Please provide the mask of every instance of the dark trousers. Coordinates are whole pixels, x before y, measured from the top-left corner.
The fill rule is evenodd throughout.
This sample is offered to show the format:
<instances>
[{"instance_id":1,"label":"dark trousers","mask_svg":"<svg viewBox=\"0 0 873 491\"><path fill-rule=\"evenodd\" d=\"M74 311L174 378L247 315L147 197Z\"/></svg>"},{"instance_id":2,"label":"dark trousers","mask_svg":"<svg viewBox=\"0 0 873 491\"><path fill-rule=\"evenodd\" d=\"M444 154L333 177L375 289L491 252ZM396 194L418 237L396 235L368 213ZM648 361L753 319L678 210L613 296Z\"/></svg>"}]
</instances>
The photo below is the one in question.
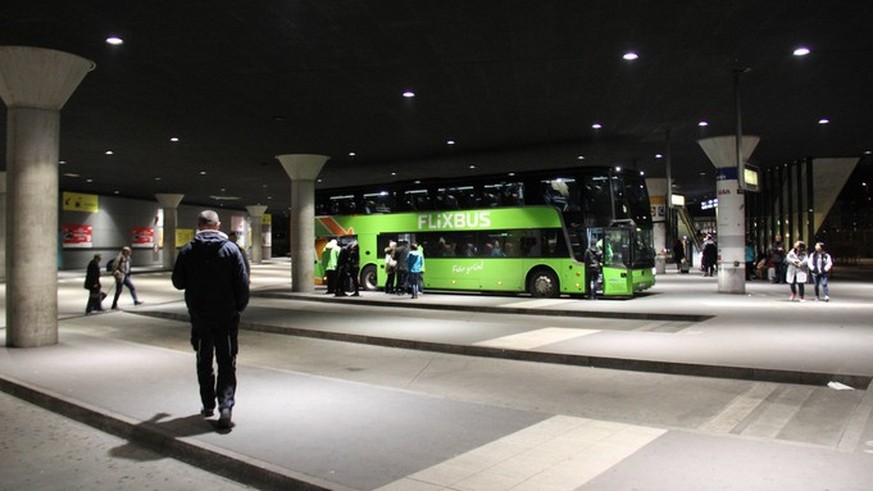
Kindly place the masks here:
<instances>
[{"instance_id":1,"label":"dark trousers","mask_svg":"<svg viewBox=\"0 0 873 491\"><path fill-rule=\"evenodd\" d=\"M86 307L86 313L89 313L93 311L101 311L103 310L102 306L103 294L101 291L101 286L91 287L89 290L89 296L88 301Z\"/></svg>"},{"instance_id":2,"label":"dark trousers","mask_svg":"<svg viewBox=\"0 0 873 491\"><path fill-rule=\"evenodd\" d=\"M385 293L393 293L394 291L395 274L394 269L386 273L387 275L385 283Z\"/></svg>"},{"instance_id":3,"label":"dark trousers","mask_svg":"<svg viewBox=\"0 0 873 491\"><path fill-rule=\"evenodd\" d=\"M406 293L408 287L407 283L408 271L404 270L397 270L396 275L396 286L394 290L395 293L402 294Z\"/></svg>"},{"instance_id":4,"label":"dark trousers","mask_svg":"<svg viewBox=\"0 0 873 491\"><path fill-rule=\"evenodd\" d=\"M235 373L235 358L238 352L238 336L239 314L235 314L231 319L220 321L208 320L192 316L192 343L197 353L197 359L196 366L202 404L204 408L214 408L217 400L219 409L232 408L235 403L235 391L237 383ZM213 363L213 356L218 368L218 375L216 379Z\"/></svg>"},{"instance_id":5,"label":"dark trousers","mask_svg":"<svg viewBox=\"0 0 873 491\"><path fill-rule=\"evenodd\" d=\"M337 284L336 286L337 270L326 270L327 284L327 293L334 293L336 290Z\"/></svg>"},{"instance_id":6,"label":"dark trousers","mask_svg":"<svg viewBox=\"0 0 873 491\"><path fill-rule=\"evenodd\" d=\"M786 283L785 274L785 269L784 264L780 261L774 263L775 277L773 283Z\"/></svg>"},{"instance_id":7,"label":"dark trousers","mask_svg":"<svg viewBox=\"0 0 873 491\"><path fill-rule=\"evenodd\" d=\"M119 279L116 275L115 280L115 292L113 301L112 306L117 308L117 304L122 291L122 286L127 286L135 303L139 302L136 293L136 289L133 284L130 275L125 275L123 279Z\"/></svg>"}]
</instances>

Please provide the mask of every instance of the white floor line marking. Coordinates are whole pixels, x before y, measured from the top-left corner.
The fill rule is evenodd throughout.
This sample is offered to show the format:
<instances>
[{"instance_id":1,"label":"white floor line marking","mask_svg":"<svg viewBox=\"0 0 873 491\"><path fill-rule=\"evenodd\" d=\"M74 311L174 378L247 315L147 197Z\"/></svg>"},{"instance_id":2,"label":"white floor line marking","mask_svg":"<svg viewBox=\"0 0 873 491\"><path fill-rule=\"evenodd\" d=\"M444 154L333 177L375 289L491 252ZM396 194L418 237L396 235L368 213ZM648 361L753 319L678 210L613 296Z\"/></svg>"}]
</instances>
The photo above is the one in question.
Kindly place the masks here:
<instances>
[{"instance_id":1,"label":"white floor line marking","mask_svg":"<svg viewBox=\"0 0 873 491\"><path fill-rule=\"evenodd\" d=\"M701 425L698 429L704 431L719 433L728 433L755 410L776 388L776 384L762 383L756 383L749 390L742 394L737 396L720 412L707 422Z\"/></svg>"},{"instance_id":2,"label":"white floor line marking","mask_svg":"<svg viewBox=\"0 0 873 491\"><path fill-rule=\"evenodd\" d=\"M545 328L482 341L473 344L477 346L511 349L532 349L553 343L597 333L600 330L549 327Z\"/></svg>"},{"instance_id":3,"label":"white floor line marking","mask_svg":"<svg viewBox=\"0 0 873 491\"><path fill-rule=\"evenodd\" d=\"M463 489L562 490L574 490L606 471L665 433L662 429L564 416L556 416L385 486L376 491Z\"/></svg>"},{"instance_id":4,"label":"white floor line marking","mask_svg":"<svg viewBox=\"0 0 873 491\"><path fill-rule=\"evenodd\" d=\"M567 301L563 299L535 299L533 300L529 300L519 301L501 305L501 307L535 308L539 308L554 305L562 304Z\"/></svg>"},{"instance_id":5,"label":"white floor line marking","mask_svg":"<svg viewBox=\"0 0 873 491\"><path fill-rule=\"evenodd\" d=\"M805 401L812 395L814 388L810 387L789 387L775 397L772 403L765 405L760 415L742 431L741 435L765 438L776 438L782 430L798 412Z\"/></svg>"},{"instance_id":6,"label":"white floor line marking","mask_svg":"<svg viewBox=\"0 0 873 491\"><path fill-rule=\"evenodd\" d=\"M847 452L853 452L859 443L865 427L873 409L873 380L867 388L864 396L852 416L838 445L839 450ZM871 450L865 450L866 453L871 453Z\"/></svg>"}]
</instances>

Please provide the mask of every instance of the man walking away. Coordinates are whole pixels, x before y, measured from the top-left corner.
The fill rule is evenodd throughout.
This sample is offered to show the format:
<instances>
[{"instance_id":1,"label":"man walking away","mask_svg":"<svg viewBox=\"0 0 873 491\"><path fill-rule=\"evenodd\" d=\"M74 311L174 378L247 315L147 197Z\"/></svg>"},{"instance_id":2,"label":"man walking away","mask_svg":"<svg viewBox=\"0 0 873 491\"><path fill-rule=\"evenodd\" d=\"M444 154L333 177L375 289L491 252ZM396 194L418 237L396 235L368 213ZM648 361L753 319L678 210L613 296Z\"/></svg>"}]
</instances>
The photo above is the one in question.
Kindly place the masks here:
<instances>
[{"instance_id":1,"label":"man walking away","mask_svg":"<svg viewBox=\"0 0 873 491\"><path fill-rule=\"evenodd\" d=\"M185 292L185 298L192 324L191 343L197 354L197 373L202 404L201 415L211 417L216 407L216 397L220 414L218 426L225 429L230 428L236 386L235 359L238 352L238 329L240 314L247 306L249 299L249 283L244 260L240 249L228 239L227 235L219 231L220 223L218 214L210 209L200 213L198 217L198 231L194 239L182 248L176 261L172 277L174 287ZM213 354L218 366L218 377L216 382L213 365Z\"/></svg>"}]
</instances>

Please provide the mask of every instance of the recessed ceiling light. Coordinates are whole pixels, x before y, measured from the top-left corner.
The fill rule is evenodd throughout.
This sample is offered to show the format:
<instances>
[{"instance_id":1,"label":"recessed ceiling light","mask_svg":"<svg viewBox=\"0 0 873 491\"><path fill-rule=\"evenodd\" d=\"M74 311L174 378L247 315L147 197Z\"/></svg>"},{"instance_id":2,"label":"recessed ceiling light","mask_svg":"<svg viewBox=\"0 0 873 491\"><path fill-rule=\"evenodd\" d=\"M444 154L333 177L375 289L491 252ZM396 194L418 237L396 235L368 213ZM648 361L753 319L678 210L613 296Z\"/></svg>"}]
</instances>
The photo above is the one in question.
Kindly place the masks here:
<instances>
[{"instance_id":1,"label":"recessed ceiling light","mask_svg":"<svg viewBox=\"0 0 873 491\"><path fill-rule=\"evenodd\" d=\"M508 176L512 177L515 176L515 172L512 172L508 173Z\"/></svg>"},{"instance_id":2,"label":"recessed ceiling light","mask_svg":"<svg viewBox=\"0 0 873 491\"><path fill-rule=\"evenodd\" d=\"M630 51L632 52L627 52L623 54L622 58L625 60L630 61L637 60L640 56L635 52Z\"/></svg>"},{"instance_id":3,"label":"recessed ceiling light","mask_svg":"<svg viewBox=\"0 0 873 491\"><path fill-rule=\"evenodd\" d=\"M800 46L802 47L798 47L793 51L793 55L796 56L800 57L805 56L811 53L810 49L806 47Z\"/></svg>"},{"instance_id":4,"label":"recessed ceiling light","mask_svg":"<svg viewBox=\"0 0 873 491\"><path fill-rule=\"evenodd\" d=\"M595 124L592 124L591 128L597 130L602 129L602 124L598 123L593 123Z\"/></svg>"},{"instance_id":5,"label":"recessed ceiling light","mask_svg":"<svg viewBox=\"0 0 873 491\"><path fill-rule=\"evenodd\" d=\"M469 169L475 169L476 167L476 166L471 164L470 166L469 164Z\"/></svg>"},{"instance_id":6,"label":"recessed ceiling light","mask_svg":"<svg viewBox=\"0 0 873 491\"><path fill-rule=\"evenodd\" d=\"M79 174L71 173L64 173L63 176L67 177L76 178L80 177L80 175Z\"/></svg>"},{"instance_id":7,"label":"recessed ceiling light","mask_svg":"<svg viewBox=\"0 0 873 491\"><path fill-rule=\"evenodd\" d=\"M577 160L585 160L585 156L583 155L578 155L577 158Z\"/></svg>"},{"instance_id":8,"label":"recessed ceiling light","mask_svg":"<svg viewBox=\"0 0 873 491\"><path fill-rule=\"evenodd\" d=\"M317 179L318 184L319 183L322 183L323 182L321 178Z\"/></svg>"},{"instance_id":9,"label":"recessed ceiling light","mask_svg":"<svg viewBox=\"0 0 873 491\"><path fill-rule=\"evenodd\" d=\"M93 181L93 179L89 178L87 179L86 180L87 183L92 183Z\"/></svg>"},{"instance_id":10,"label":"recessed ceiling light","mask_svg":"<svg viewBox=\"0 0 873 491\"><path fill-rule=\"evenodd\" d=\"M662 159L663 157L663 155L659 153L655 155L655 158L658 159Z\"/></svg>"},{"instance_id":11,"label":"recessed ceiling light","mask_svg":"<svg viewBox=\"0 0 873 491\"><path fill-rule=\"evenodd\" d=\"M708 174L704 171L700 172L699 173L700 176L704 176Z\"/></svg>"},{"instance_id":12,"label":"recessed ceiling light","mask_svg":"<svg viewBox=\"0 0 873 491\"><path fill-rule=\"evenodd\" d=\"M620 172L622 170L621 166L616 166L614 167L615 171Z\"/></svg>"},{"instance_id":13,"label":"recessed ceiling light","mask_svg":"<svg viewBox=\"0 0 873 491\"><path fill-rule=\"evenodd\" d=\"M155 177L154 180L156 181L160 181L163 179L160 177Z\"/></svg>"},{"instance_id":14,"label":"recessed ceiling light","mask_svg":"<svg viewBox=\"0 0 873 491\"><path fill-rule=\"evenodd\" d=\"M350 157L354 157L356 156L356 152L352 151L348 153L349 158Z\"/></svg>"},{"instance_id":15,"label":"recessed ceiling light","mask_svg":"<svg viewBox=\"0 0 873 491\"><path fill-rule=\"evenodd\" d=\"M873 154L873 151L869 150L867 150L863 153L866 155L870 155Z\"/></svg>"},{"instance_id":16,"label":"recessed ceiling light","mask_svg":"<svg viewBox=\"0 0 873 491\"><path fill-rule=\"evenodd\" d=\"M391 172L391 176L395 176L398 174L395 172Z\"/></svg>"},{"instance_id":17,"label":"recessed ceiling light","mask_svg":"<svg viewBox=\"0 0 873 491\"><path fill-rule=\"evenodd\" d=\"M120 192L119 190L115 190L114 189L113 194L117 195L121 193Z\"/></svg>"},{"instance_id":18,"label":"recessed ceiling light","mask_svg":"<svg viewBox=\"0 0 873 491\"><path fill-rule=\"evenodd\" d=\"M448 145L455 145L457 141L449 139L451 140L447 140L446 143Z\"/></svg>"},{"instance_id":19,"label":"recessed ceiling light","mask_svg":"<svg viewBox=\"0 0 873 491\"><path fill-rule=\"evenodd\" d=\"M818 124L824 125L830 123L830 120L826 118L821 118L818 122Z\"/></svg>"},{"instance_id":20,"label":"recessed ceiling light","mask_svg":"<svg viewBox=\"0 0 873 491\"><path fill-rule=\"evenodd\" d=\"M645 172L644 171L640 171L639 174L640 176L644 176L645 174Z\"/></svg>"},{"instance_id":21,"label":"recessed ceiling light","mask_svg":"<svg viewBox=\"0 0 873 491\"><path fill-rule=\"evenodd\" d=\"M417 95L412 91L408 90L406 91L404 91L402 95L405 98L413 98Z\"/></svg>"},{"instance_id":22,"label":"recessed ceiling light","mask_svg":"<svg viewBox=\"0 0 873 491\"><path fill-rule=\"evenodd\" d=\"M179 138L177 137L171 137L170 140L172 142L179 142Z\"/></svg>"},{"instance_id":23,"label":"recessed ceiling light","mask_svg":"<svg viewBox=\"0 0 873 491\"><path fill-rule=\"evenodd\" d=\"M116 36L113 35L106 38L105 42L108 44L115 46L121 45L125 42L120 37Z\"/></svg>"},{"instance_id":24,"label":"recessed ceiling light","mask_svg":"<svg viewBox=\"0 0 873 491\"><path fill-rule=\"evenodd\" d=\"M417 184L421 184L421 181L419 180L415 180L414 183Z\"/></svg>"},{"instance_id":25,"label":"recessed ceiling light","mask_svg":"<svg viewBox=\"0 0 873 491\"><path fill-rule=\"evenodd\" d=\"M710 124L707 121L703 120L698 123L699 128L700 127L706 127Z\"/></svg>"},{"instance_id":26,"label":"recessed ceiling light","mask_svg":"<svg viewBox=\"0 0 873 491\"><path fill-rule=\"evenodd\" d=\"M106 152L105 150L105 155L114 155L114 152L111 150L107 150Z\"/></svg>"},{"instance_id":27,"label":"recessed ceiling light","mask_svg":"<svg viewBox=\"0 0 873 491\"><path fill-rule=\"evenodd\" d=\"M59 165L65 165L66 163L66 161L62 160L60 160L59 163Z\"/></svg>"},{"instance_id":28,"label":"recessed ceiling light","mask_svg":"<svg viewBox=\"0 0 873 491\"><path fill-rule=\"evenodd\" d=\"M227 189L223 187L221 188L220 189L221 192L225 192L226 190Z\"/></svg>"},{"instance_id":29,"label":"recessed ceiling light","mask_svg":"<svg viewBox=\"0 0 873 491\"><path fill-rule=\"evenodd\" d=\"M207 173L205 170L201 170L199 173L199 175L203 176L208 174Z\"/></svg>"}]
</instances>

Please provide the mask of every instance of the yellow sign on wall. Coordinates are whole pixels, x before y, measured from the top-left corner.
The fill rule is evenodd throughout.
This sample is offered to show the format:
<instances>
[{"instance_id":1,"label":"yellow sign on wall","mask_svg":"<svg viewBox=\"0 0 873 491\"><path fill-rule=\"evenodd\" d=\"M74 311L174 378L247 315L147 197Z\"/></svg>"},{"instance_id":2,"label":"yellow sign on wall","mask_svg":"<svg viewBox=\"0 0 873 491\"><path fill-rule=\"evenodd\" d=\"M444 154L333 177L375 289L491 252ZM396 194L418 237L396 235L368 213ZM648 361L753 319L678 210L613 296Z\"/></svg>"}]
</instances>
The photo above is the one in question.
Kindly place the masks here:
<instances>
[{"instance_id":1,"label":"yellow sign on wall","mask_svg":"<svg viewBox=\"0 0 873 491\"><path fill-rule=\"evenodd\" d=\"M271 225L271 214L264 214L262 217L262 224L265 225Z\"/></svg>"},{"instance_id":2,"label":"yellow sign on wall","mask_svg":"<svg viewBox=\"0 0 873 491\"><path fill-rule=\"evenodd\" d=\"M99 199L98 195L67 192L63 192L62 198L63 202L62 211L76 211L90 213L97 213L99 210Z\"/></svg>"},{"instance_id":3,"label":"yellow sign on wall","mask_svg":"<svg viewBox=\"0 0 873 491\"><path fill-rule=\"evenodd\" d=\"M177 229L176 232L175 243L175 247L178 248L182 247L194 239L195 233L194 229Z\"/></svg>"}]
</instances>

